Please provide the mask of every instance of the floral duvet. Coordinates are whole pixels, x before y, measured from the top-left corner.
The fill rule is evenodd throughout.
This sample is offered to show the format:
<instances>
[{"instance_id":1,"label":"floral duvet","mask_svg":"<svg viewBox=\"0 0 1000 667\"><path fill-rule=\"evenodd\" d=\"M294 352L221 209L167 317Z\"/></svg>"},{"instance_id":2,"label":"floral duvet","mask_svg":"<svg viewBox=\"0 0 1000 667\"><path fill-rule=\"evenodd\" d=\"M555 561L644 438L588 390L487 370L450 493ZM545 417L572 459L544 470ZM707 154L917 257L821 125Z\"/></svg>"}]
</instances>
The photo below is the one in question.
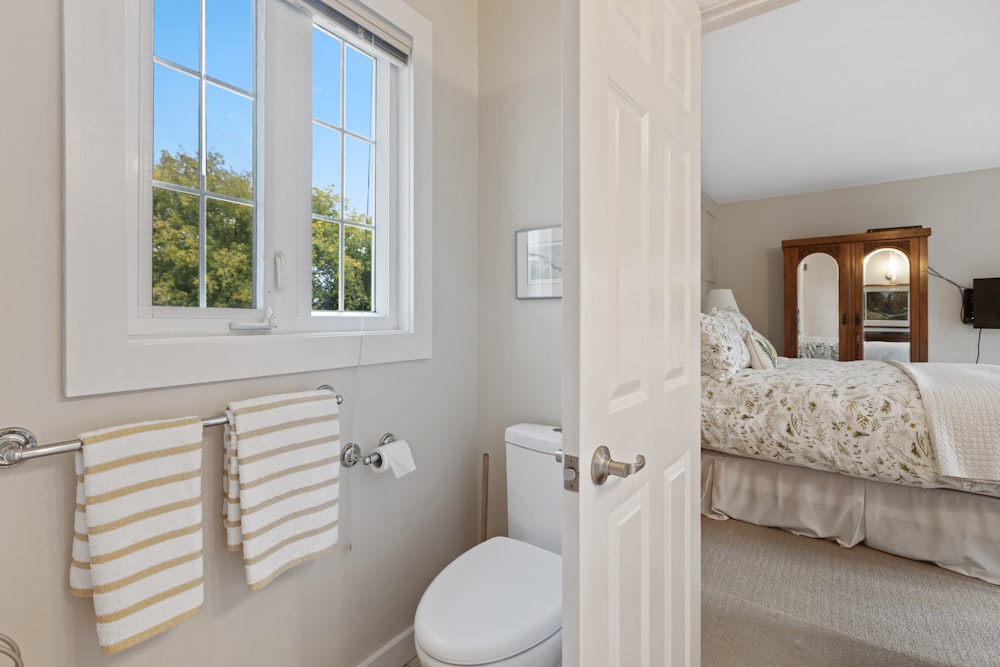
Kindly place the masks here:
<instances>
[{"instance_id":1,"label":"floral duvet","mask_svg":"<svg viewBox=\"0 0 1000 667\"><path fill-rule=\"evenodd\" d=\"M889 363L878 361L839 362L822 359L792 359L781 357L775 370L742 369L727 381L718 381L702 374L702 446L708 449L876 480L922 487L947 487L1000 497L1000 485L940 477L918 388L904 371Z\"/></svg>"}]
</instances>

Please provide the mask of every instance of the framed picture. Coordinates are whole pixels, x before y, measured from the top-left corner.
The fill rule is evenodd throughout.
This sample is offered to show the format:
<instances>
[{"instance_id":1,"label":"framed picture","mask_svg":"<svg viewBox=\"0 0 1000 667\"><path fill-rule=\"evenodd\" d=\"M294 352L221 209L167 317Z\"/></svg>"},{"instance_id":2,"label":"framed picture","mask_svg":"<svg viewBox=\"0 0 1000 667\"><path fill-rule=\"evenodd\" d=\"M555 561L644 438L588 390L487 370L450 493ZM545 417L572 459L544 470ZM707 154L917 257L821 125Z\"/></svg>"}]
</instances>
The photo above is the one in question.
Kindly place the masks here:
<instances>
[{"instance_id":1,"label":"framed picture","mask_svg":"<svg viewBox=\"0 0 1000 667\"><path fill-rule=\"evenodd\" d=\"M516 231L516 295L519 299L542 298L560 298L562 294L562 273L563 263L561 226L546 227L520 230Z\"/></svg>"},{"instance_id":2,"label":"framed picture","mask_svg":"<svg viewBox=\"0 0 1000 667\"><path fill-rule=\"evenodd\" d=\"M909 301L910 291L908 285L872 285L863 287L864 301L864 327L909 327Z\"/></svg>"}]
</instances>

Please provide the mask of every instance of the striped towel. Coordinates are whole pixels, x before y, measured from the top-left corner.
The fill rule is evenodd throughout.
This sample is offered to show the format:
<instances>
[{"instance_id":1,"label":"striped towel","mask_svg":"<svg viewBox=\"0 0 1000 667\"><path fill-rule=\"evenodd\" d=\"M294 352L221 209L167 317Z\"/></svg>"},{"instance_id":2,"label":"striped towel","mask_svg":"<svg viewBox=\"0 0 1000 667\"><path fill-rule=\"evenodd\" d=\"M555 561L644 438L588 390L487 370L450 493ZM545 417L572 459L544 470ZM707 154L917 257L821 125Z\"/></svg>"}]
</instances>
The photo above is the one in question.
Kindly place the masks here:
<instances>
[{"instance_id":1,"label":"striped towel","mask_svg":"<svg viewBox=\"0 0 1000 667\"><path fill-rule=\"evenodd\" d=\"M82 451L76 454L77 489L70 580L71 593L77 597L93 597L100 648L106 653L117 652L152 637L199 613L204 602L201 486L202 424L198 416L114 427L81 435Z\"/></svg>"},{"instance_id":2,"label":"striped towel","mask_svg":"<svg viewBox=\"0 0 1000 667\"><path fill-rule=\"evenodd\" d=\"M284 571L329 552L335 547L338 534L339 426L338 405L334 393L324 390L278 395L230 403L227 413L229 421L225 429L224 490L224 522L229 550L242 550L249 588L258 591Z\"/></svg>"}]
</instances>

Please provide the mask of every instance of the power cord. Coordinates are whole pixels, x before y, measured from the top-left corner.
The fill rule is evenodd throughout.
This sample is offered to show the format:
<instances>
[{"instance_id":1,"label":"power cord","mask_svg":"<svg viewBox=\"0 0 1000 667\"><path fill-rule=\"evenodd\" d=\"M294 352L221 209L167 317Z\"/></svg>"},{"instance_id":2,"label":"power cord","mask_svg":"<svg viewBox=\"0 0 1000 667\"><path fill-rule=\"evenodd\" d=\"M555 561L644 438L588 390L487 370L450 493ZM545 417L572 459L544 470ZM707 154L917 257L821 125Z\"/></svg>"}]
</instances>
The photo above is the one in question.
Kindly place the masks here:
<instances>
[{"instance_id":1,"label":"power cord","mask_svg":"<svg viewBox=\"0 0 1000 667\"><path fill-rule=\"evenodd\" d=\"M953 285L958 289L960 296L960 319L963 323L965 320L965 307L964 290L969 289L960 285L954 281L946 277L935 270L932 267L928 266L928 274L943 280Z\"/></svg>"},{"instance_id":2,"label":"power cord","mask_svg":"<svg viewBox=\"0 0 1000 667\"><path fill-rule=\"evenodd\" d=\"M970 288L965 288L954 281L946 277L935 270L928 265L928 274L943 280L953 285L959 290L960 296L960 320L965 323L965 290ZM983 329L980 328L977 341L977 353L975 363L979 364L981 349L981 342Z\"/></svg>"}]
</instances>

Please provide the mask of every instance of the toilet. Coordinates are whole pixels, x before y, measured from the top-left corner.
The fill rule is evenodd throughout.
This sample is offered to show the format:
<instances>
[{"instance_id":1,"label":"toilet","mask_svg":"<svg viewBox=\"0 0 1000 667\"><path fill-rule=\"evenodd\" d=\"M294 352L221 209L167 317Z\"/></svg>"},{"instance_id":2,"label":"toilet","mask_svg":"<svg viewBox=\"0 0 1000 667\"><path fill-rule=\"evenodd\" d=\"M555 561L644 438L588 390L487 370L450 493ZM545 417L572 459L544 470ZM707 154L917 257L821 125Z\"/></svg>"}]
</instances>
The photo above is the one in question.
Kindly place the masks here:
<instances>
[{"instance_id":1,"label":"toilet","mask_svg":"<svg viewBox=\"0 0 1000 667\"><path fill-rule=\"evenodd\" d=\"M505 430L509 537L494 537L460 555L440 572L424 593L417 608L414 624L415 643L421 667L487 666L492 667L558 667L561 663L562 612L561 521L562 466L554 459L563 439L557 427L534 424L517 424Z\"/></svg>"}]
</instances>

